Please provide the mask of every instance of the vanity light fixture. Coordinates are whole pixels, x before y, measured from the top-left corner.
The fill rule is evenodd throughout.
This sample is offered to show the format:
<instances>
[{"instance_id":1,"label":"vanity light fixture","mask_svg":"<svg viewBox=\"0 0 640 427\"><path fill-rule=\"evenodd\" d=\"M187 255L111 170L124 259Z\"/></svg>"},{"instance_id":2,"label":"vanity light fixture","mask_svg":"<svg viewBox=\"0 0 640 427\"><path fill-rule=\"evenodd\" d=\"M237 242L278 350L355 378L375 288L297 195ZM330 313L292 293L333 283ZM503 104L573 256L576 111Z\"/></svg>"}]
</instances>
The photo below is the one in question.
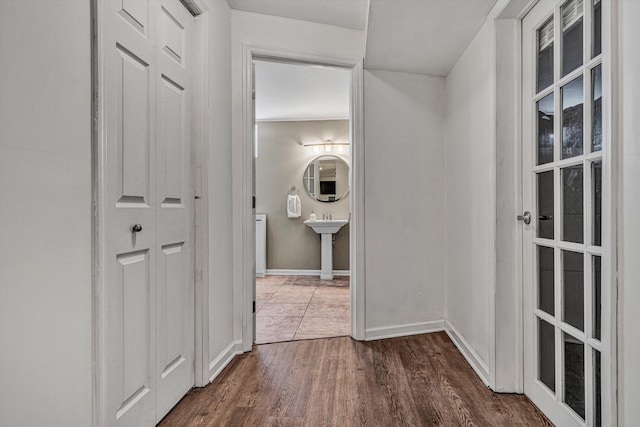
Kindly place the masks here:
<instances>
[{"instance_id":1,"label":"vanity light fixture","mask_svg":"<svg viewBox=\"0 0 640 427\"><path fill-rule=\"evenodd\" d=\"M332 152L335 146L337 152L342 153L345 151L345 147L349 145L348 143L340 142L338 143L328 139L322 143L307 143L302 146L309 147L313 147L313 153L319 153L322 147L324 152Z\"/></svg>"}]
</instances>

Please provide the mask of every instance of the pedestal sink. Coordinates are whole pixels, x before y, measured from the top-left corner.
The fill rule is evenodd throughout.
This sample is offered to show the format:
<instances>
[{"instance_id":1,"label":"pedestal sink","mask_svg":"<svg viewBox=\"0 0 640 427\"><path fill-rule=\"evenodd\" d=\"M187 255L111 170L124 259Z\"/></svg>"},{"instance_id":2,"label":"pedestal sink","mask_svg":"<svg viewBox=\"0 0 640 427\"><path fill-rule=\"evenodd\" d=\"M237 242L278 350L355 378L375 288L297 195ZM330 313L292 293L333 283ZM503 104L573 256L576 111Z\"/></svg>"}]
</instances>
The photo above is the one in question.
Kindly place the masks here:
<instances>
[{"instance_id":1,"label":"pedestal sink","mask_svg":"<svg viewBox=\"0 0 640 427\"><path fill-rule=\"evenodd\" d=\"M332 252L332 235L338 232L340 228L348 223L348 220L307 220L303 223L312 228L317 233L321 235L321 271L320 280L333 280Z\"/></svg>"}]
</instances>

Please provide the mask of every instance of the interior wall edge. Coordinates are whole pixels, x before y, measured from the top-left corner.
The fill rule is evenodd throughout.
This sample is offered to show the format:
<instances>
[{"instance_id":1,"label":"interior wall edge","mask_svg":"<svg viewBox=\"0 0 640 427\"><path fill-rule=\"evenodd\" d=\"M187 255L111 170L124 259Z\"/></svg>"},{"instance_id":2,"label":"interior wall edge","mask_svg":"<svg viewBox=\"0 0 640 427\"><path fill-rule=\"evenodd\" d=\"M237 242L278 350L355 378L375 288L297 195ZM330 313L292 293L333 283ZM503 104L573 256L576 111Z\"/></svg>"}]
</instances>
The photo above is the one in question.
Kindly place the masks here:
<instances>
[{"instance_id":1,"label":"interior wall edge","mask_svg":"<svg viewBox=\"0 0 640 427\"><path fill-rule=\"evenodd\" d=\"M445 329L445 320L434 320L423 322L379 327L367 328L365 331L365 341L368 341L384 339L400 337L444 331Z\"/></svg>"},{"instance_id":2,"label":"interior wall edge","mask_svg":"<svg viewBox=\"0 0 640 427\"><path fill-rule=\"evenodd\" d=\"M490 376L489 367L485 361L478 354L461 333L459 333L455 327L447 320L445 323L445 330L458 349L479 377L487 387L490 387Z\"/></svg>"},{"instance_id":3,"label":"interior wall edge","mask_svg":"<svg viewBox=\"0 0 640 427\"><path fill-rule=\"evenodd\" d=\"M242 344L242 340L234 340L221 352L217 355L209 362L208 369L208 373L209 383L211 383L237 355L243 354Z\"/></svg>"}]
</instances>

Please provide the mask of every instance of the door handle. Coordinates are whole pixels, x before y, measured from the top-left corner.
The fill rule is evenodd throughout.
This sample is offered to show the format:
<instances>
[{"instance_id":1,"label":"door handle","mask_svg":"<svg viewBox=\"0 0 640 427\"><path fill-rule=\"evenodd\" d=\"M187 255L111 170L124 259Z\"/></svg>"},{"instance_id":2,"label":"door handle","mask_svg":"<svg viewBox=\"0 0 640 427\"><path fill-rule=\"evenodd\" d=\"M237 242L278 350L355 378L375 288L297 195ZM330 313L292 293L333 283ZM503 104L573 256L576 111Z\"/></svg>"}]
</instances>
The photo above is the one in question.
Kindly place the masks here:
<instances>
[{"instance_id":1,"label":"door handle","mask_svg":"<svg viewBox=\"0 0 640 427\"><path fill-rule=\"evenodd\" d=\"M531 220L531 213L528 211L526 211L522 214L524 215L519 215L517 216L517 220L523 221L526 225L530 224Z\"/></svg>"},{"instance_id":2,"label":"door handle","mask_svg":"<svg viewBox=\"0 0 640 427\"><path fill-rule=\"evenodd\" d=\"M130 231L133 233L141 232L143 228L142 227L140 224L135 224L130 227Z\"/></svg>"}]
</instances>

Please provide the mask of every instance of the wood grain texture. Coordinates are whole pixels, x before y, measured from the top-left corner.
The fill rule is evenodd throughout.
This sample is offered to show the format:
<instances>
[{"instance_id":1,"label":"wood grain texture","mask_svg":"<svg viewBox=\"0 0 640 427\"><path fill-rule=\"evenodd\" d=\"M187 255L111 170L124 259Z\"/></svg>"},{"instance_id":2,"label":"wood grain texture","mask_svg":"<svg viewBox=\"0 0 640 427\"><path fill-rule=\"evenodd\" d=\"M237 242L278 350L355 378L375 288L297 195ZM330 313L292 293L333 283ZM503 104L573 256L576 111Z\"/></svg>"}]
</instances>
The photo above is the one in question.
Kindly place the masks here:
<instances>
[{"instance_id":1,"label":"wood grain texture","mask_svg":"<svg viewBox=\"0 0 640 427\"><path fill-rule=\"evenodd\" d=\"M165 418L159 425L164 427L175 426L406 426L553 426L524 395L493 393L482 383L445 333L437 333L359 343L347 337L288 342L255 346L252 352L236 357L222 373L207 387L192 390Z\"/></svg>"}]
</instances>

